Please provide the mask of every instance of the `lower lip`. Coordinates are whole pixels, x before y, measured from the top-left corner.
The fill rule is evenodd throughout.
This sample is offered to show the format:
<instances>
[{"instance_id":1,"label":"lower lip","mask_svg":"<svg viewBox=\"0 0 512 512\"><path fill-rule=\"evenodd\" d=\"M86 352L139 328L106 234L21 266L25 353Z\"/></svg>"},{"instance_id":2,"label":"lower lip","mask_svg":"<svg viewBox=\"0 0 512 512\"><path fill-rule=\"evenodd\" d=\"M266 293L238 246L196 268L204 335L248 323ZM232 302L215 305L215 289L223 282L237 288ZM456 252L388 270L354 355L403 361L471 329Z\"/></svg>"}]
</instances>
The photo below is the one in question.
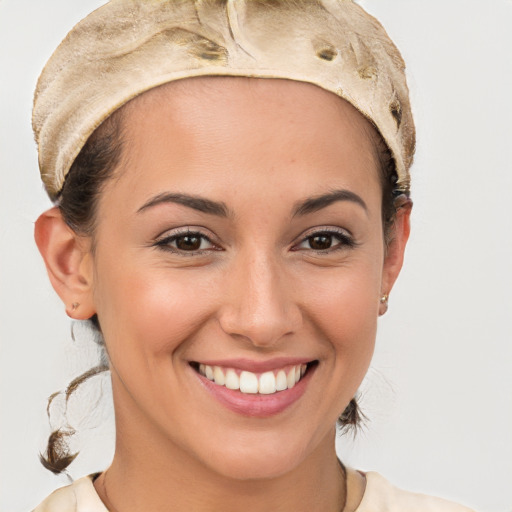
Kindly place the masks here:
<instances>
[{"instance_id":1,"label":"lower lip","mask_svg":"<svg viewBox=\"0 0 512 512\"><path fill-rule=\"evenodd\" d=\"M249 394L243 393L237 390L232 390L216 384L200 374L193 370L200 382L213 397L233 412L250 417L258 417L263 418L273 416L279 414L292 405L302 397L313 374L316 369L316 364L308 369L306 373L301 379L293 388L266 395L264 394Z\"/></svg>"}]
</instances>

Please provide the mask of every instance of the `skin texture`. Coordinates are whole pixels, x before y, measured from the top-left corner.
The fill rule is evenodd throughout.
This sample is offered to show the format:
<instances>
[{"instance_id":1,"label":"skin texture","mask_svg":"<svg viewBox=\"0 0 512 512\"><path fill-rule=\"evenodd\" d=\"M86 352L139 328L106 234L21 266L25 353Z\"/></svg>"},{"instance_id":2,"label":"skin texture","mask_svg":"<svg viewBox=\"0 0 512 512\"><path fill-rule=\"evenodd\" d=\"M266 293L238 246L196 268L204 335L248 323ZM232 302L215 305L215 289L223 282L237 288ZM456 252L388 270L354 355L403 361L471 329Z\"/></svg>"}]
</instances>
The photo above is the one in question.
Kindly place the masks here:
<instances>
[{"instance_id":1,"label":"skin texture","mask_svg":"<svg viewBox=\"0 0 512 512\"><path fill-rule=\"evenodd\" d=\"M77 236L64 224L57 208L44 213L36 224L36 238L54 286L72 318L88 318L97 312L111 361L117 435L115 458L110 469L95 482L99 494L113 510L167 510L171 502L175 511L188 510L340 510L346 498L334 449L335 420L353 397L368 368L373 353L381 294L389 293L400 270L409 230L410 207L399 210L392 243L385 249L381 216L381 189L370 132L374 128L349 104L313 85L282 80L230 78L198 78L170 84L144 94L127 106L123 123L124 153L115 178L106 183L100 199L94 240ZM249 417L227 409L207 392L190 363L235 358L259 362L278 357L304 358L318 362L302 396L286 410L266 418ZM227 216L213 215L170 201L142 208L155 198L168 193L189 195L223 203ZM294 214L298 204L336 190L350 191L362 200L339 200L308 214ZM178 251L175 242L162 239L188 230L204 235L200 251ZM313 234L334 230L331 249L313 250ZM354 510L363 489L355 476L347 510Z\"/></svg>"}]
</instances>

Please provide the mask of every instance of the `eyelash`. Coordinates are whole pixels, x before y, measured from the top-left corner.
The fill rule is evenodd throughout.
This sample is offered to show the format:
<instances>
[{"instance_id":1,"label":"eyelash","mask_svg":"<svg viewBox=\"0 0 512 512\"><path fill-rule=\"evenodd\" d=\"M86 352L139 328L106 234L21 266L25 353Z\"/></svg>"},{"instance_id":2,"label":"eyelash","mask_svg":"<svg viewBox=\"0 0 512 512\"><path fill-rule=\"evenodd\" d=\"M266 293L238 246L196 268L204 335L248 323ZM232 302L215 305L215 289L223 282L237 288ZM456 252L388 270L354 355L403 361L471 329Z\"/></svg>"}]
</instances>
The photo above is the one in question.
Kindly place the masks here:
<instances>
[{"instance_id":1,"label":"eyelash","mask_svg":"<svg viewBox=\"0 0 512 512\"><path fill-rule=\"evenodd\" d=\"M153 245L162 250L185 256L199 256L212 251L222 251L222 248L217 245L206 235L198 231L187 229L157 240ZM358 245L351 235L344 230L332 228L324 228L312 232L303 237L299 243L293 246L291 250L295 252L303 250L312 251L317 254L324 255L332 253L340 250L353 248ZM212 248L202 249L187 251L170 245L180 239L188 236L201 239L201 243L205 241L212 245ZM339 243L326 249L301 248L300 246L309 240L322 235L336 239Z\"/></svg>"},{"instance_id":2,"label":"eyelash","mask_svg":"<svg viewBox=\"0 0 512 512\"><path fill-rule=\"evenodd\" d=\"M322 255L330 254L337 251L355 248L358 244L348 232L344 230L330 227L321 229L317 229L304 236L300 242L291 249L294 251L299 251L303 250L312 251L317 254ZM333 238L339 242L335 245L324 250L314 249L313 248L301 249L299 246L316 237L322 236L322 235Z\"/></svg>"},{"instance_id":3,"label":"eyelash","mask_svg":"<svg viewBox=\"0 0 512 512\"><path fill-rule=\"evenodd\" d=\"M157 240L153 245L153 246L165 251L171 252L183 256L196 256L204 254L213 250L219 251L223 250L213 242L211 240L208 236L198 231L194 231L190 229L183 230ZM201 239L201 244L204 240L213 246L212 248L188 251L180 249L171 245L172 243L177 241L178 239L187 237L187 236Z\"/></svg>"}]
</instances>

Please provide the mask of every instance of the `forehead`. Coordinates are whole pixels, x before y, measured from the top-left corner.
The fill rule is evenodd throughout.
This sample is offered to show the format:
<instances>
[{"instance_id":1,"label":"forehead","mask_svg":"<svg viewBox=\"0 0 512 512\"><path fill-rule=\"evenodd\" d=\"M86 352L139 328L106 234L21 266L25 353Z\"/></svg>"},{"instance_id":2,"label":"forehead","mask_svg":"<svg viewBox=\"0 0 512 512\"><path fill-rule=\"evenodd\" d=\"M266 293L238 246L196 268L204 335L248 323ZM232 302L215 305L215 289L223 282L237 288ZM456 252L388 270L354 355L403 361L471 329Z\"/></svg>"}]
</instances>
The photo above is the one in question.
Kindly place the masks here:
<instances>
[{"instance_id":1,"label":"forehead","mask_svg":"<svg viewBox=\"0 0 512 512\"><path fill-rule=\"evenodd\" d=\"M170 106L178 113L190 108L196 116L202 109L204 114L214 110L216 118L224 109L226 115L239 113L240 117L255 112L247 108L248 104L256 102L258 110L269 110L277 105L291 114L295 114L297 124L307 124L317 118L337 117L341 121L349 121L354 131L363 131L365 135L374 135L376 131L372 124L348 102L335 94L310 83L284 79L247 77L209 76L182 79L171 82L147 91L129 102L124 108L128 115L135 115L155 106Z\"/></svg>"},{"instance_id":2,"label":"forehead","mask_svg":"<svg viewBox=\"0 0 512 512\"><path fill-rule=\"evenodd\" d=\"M340 143L342 148L350 143L369 156L373 161L376 157L376 142L378 135L372 124L348 102L332 93L312 84L284 79L237 77L197 77L175 81L153 89L137 97L124 107L124 128L129 133L131 142L146 134L153 135L164 122L169 130L171 123L184 135L209 128L216 139L232 139L232 126L243 129L241 136L246 137L246 143L265 134L269 138L282 136L285 127L289 139L294 137L303 142L317 138L347 140L347 144Z\"/></svg>"},{"instance_id":3,"label":"forehead","mask_svg":"<svg viewBox=\"0 0 512 512\"><path fill-rule=\"evenodd\" d=\"M167 187L196 185L203 188L208 184L222 189L227 181L253 181L255 185L261 180L291 189L301 181L306 189L316 182L319 187L330 180L345 180L359 172L358 181L379 181L374 141L375 131L371 124L351 105L337 96L312 84L280 79L265 79L241 77L202 77L180 80L154 89L131 101L123 110L123 152L122 179L127 173L132 186L151 188L153 179L165 181ZM345 184L332 183L332 187Z\"/></svg>"}]
</instances>

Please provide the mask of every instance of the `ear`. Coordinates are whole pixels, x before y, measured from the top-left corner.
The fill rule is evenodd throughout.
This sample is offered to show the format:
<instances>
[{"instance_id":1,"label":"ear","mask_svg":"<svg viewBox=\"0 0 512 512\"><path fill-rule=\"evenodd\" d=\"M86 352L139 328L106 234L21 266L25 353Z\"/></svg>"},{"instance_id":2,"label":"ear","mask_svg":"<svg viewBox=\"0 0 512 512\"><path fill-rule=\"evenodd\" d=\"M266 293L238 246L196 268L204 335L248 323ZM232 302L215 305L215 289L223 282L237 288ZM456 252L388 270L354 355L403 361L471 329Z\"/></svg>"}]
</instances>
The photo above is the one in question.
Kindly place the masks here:
<instances>
[{"instance_id":1,"label":"ear","mask_svg":"<svg viewBox=\"0 0 512 512\"><path fill-rule=\"evenodd\" d=\"M58 207L54 207L41 215L35 223L35 241L44 260L51 284L65 305L68 316L74 319L84 320L90 318L96 313L93 302L92 285L93 268L90 247L90 240L86 237L77 235L64 221Z\"/></svg>"},{"instance_id":2,"label":"ear","mask_svg":"<svg viewBox=\"0 0 512 512\"><path fill-rule=\"evenodd\" d=\"M412 209L412 200L407 200L398 207L390 235L391 237L386 247L383 270L381 295L382 297L379 312L380 316L387 311L387 297L390 293L402 267L406 245L410 234L410 217Z\"/></svg>"}]
</instances>

